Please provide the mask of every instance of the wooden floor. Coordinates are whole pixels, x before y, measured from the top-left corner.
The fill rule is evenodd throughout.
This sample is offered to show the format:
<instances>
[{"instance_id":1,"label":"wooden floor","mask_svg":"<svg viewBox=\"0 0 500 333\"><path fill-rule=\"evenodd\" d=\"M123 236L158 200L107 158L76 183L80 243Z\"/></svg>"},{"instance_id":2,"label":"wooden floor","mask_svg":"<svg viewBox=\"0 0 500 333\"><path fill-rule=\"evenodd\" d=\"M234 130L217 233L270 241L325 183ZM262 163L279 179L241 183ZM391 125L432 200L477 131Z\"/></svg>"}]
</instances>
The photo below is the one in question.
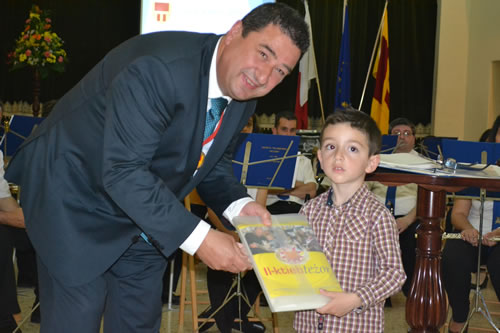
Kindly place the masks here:
<instances>
[{"instance_id":1,"label":"wooden floor","mask_svg":"<svg viewBox=\"0 0 500 333\"><path fill-rule=\"evenodd\" d=\"M396 333L407 332L408 328L405 319L405 303L406 299L402 293L398 293L391 298L393 307L385 309L385 332ZM166 305L163 308L162 325L159 333L171 333L178 332L179 319L179 313L178 306L173 306L170 311ZM34 300L33 290L28 288L20 288L18 292L20 304L22 309L22 317L26 317L30 311ZM295 332L292 327L293 321L293 313L278 313L278 319L280 332L283 333ZM197 286L206 290L205 273L202 263L197 266ZM490 327L482 314L476 313L473 317L472 323L476 326L482 327L486 329ZM39 333L39 325L31 323L28 318L25 324L21 328L23 333ZM190 306L188 305L185 312L184 332L192 332L191 311ZM486 299L497 299L489 281L487 288L483 292ZM490 311L500 312L500 306L496 305L494 306L489 306ZM265 332L272 332L272 327L270 322L264 322L267 328ZM269 311L267 307L261 308L263 316L269 316ZM494 316L493 319L496 325L500 327L500 316ZM206 332L218 332L215 325ZM475 330L469 329L469 332L482 332ZM201 312L203 306L200 306L199 312ZM76 327L74 333L79 333Z\"/></svg>"}]
</instances>

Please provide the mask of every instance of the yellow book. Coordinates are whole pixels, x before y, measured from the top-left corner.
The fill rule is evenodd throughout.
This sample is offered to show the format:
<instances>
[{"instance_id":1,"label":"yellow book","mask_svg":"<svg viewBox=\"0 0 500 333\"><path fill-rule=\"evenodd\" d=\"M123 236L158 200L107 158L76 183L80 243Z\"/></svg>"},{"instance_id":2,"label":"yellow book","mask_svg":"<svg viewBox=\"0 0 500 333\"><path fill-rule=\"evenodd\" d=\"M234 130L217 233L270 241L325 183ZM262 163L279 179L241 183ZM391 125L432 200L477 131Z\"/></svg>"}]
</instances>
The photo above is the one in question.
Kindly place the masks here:
<instances>
[{"instance_id":1,"label":"yellow book","mask_svg":"<svg viewBox=\"0 0 500 333\"><path fill-rule=\"evenodd\" d=\"M272 215L272 226L264 226L258 217L236 217L233 221L242 242L251 256L253 267L272 312L278 312L316 309L328 303L330 299L320 294L319 289L342 292L342 290L329 263L304 215L295 214Z\"/></svg>"}]
</instances>

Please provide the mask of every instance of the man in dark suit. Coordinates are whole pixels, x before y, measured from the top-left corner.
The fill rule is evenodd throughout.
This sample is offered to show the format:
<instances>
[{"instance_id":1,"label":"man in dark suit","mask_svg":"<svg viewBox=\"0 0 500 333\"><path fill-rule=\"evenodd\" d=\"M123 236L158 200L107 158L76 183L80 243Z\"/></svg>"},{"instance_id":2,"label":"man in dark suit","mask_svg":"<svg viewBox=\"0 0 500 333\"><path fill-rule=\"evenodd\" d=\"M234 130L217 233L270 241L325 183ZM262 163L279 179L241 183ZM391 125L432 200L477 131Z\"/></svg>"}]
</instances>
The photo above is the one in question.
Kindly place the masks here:
<instances>
[{"instance_id":1,"label":"man in dark suit","mask_svg":"<svg viewBox=\"0 0 500 333\"><path fill-rule=\"evenodd\" d=\"M266 4L255 9L222 36L181 32L163 32L135 37L112 50L76 86L60 99L49 116L24 143L12 160L7 171L7 179L21 186L21 200L29 236L37 252L42 308L41 332L98 332L104 314L104 332L158 332L160 326L162 277L166 264L164 258L179 248L196 255L211 268L236 272L252 268L241 246L229 235L210 229L209 225L184 209L180 201L196 187L203 201L217 213L231 219L237 215L257 215L270 225L270 213L247 196L245 188L232 176L230 144L255 110L255 98L266 95L290 73L309 44L307 25L296 11L283 4ZM229 102L214 132L204 140L205 119L212 109L214 97L223 97Z\"/></svg>"}]
</instances>

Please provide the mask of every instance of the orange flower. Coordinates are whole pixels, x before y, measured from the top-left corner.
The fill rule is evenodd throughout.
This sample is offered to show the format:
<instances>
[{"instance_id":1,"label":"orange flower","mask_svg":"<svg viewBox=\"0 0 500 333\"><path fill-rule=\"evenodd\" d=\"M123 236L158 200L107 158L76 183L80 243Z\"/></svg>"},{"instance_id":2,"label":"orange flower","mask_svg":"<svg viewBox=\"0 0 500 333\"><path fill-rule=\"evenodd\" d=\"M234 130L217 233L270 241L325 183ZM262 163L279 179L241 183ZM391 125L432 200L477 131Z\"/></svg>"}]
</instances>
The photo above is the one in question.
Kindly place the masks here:
<instances>
[{"instance_id":1,"label":"orange flower","mask_svg":"<svg viewBox=\"0 0 500 333\"><path fill-rule=\"evenodd\" d=\"M32 52L29 48L28 50L26 50L25 54L27 57L31 56Z\"/></svg>"},{"instance_id":2,"label":"orange flower","mask_svg":"<svg viewBox=\"0 0 500 333\"><path fill-rule=\"evenodd\" d=\"M50 24L46 24L45 26L44 24L44 29L47 30L49 30L51 26Z\"/></svg>"},{"instance_id":3,"label":"orange flower","mask_svg":"<svg viewBox=\"0 0 500 333\"><path fill-rule=\"evenodd\" d=\"M58 60L59 63L62 63L64 59L63 58L62 56L59 56L57 60Z\"/></svg>"},{"instance_id":4,"label":"orange flower","mask_svg":"<svg viewBox=\"0 0 500 333\"><path fill-rule=\"evenodd\" d=\"M41 39L41 35L39 34L35 34L34 37L36 40L40 40Z\"/></svg>"}]
</instances>

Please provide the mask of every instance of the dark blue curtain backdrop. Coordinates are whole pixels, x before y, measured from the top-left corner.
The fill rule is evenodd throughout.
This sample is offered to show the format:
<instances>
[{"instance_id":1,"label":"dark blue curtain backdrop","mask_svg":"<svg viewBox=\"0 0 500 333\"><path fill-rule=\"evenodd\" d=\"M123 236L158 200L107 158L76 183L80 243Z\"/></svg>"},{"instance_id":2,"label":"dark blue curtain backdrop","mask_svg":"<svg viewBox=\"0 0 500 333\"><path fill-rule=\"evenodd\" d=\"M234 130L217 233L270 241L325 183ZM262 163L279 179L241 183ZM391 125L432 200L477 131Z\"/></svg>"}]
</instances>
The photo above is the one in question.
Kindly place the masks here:
<instances>
[{"instance_id":1,"label":"dark blue curtain backdrop","mask_svg":"<svg viewBox=\"0 0 500 333\"><path fill-rule=\"evenodd\" d=\"M14 45L14 41L22 30L32 4L37 4L43 9L52 9L53 30L65 41L65 47L70 61L64 74L52 73L41 85L41 102L59 98L75 84L111 49L123 41L139 33L140 0L1 0L0 6L0 99L6 101L32 100L32 82L30 69L9 72L5 62L8 53ZM431 121L437 0L390 0L388 8L390 55L391 119L402 116L406 117L417 123L427 124ZM316 56L325 113L331 113L334 107L335 85L342 27L343 0L309 0ZM358 107L385 0L349 0L349 8L351 56L351 100L354 107ZM294 110L297 79L297 69L274 91L259 102L257 112L270 114L287 109ZM309 113L317 118L321 116L317 87L313 82L309 100ZM361 109L369 113L375 80L370 79ZM302 0L277 0L286 3L304 13Z\"/></svg>"}]
</instances>

